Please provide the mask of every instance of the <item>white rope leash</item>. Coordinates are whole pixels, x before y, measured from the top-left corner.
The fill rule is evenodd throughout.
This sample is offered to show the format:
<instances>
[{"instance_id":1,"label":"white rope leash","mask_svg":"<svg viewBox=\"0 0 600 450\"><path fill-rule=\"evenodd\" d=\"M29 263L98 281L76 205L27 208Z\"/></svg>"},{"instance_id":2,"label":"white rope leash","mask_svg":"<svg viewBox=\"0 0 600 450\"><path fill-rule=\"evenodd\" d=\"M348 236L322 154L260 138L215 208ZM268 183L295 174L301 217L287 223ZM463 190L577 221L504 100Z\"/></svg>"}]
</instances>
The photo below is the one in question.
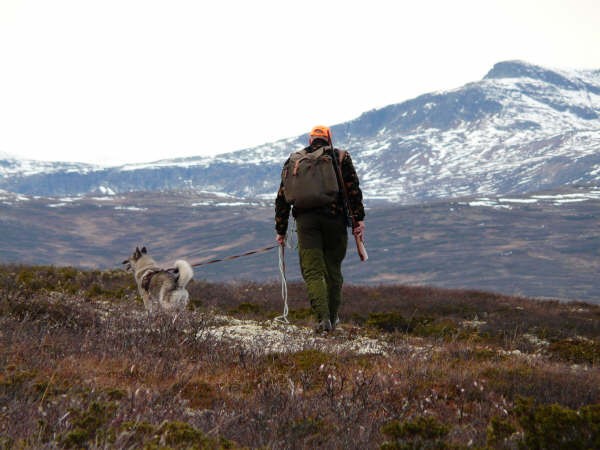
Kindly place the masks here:
<instances>
[{"instance_id":1,"label":"white rope leash","mask_svg":"<svg viewBox=\"0 0 600 450\"><path fill-rule=\"evenodd\" d=\"M283 315L277 317L273 320L280 322L288 324L290 323L287 318L289 310L287 301L288 297L286 277L285 270L285 262L284 245L280 245L278 250L279 254L279 268L281 279L281 289L282 297L284 305Z\"/></svg>"}]
</instances>

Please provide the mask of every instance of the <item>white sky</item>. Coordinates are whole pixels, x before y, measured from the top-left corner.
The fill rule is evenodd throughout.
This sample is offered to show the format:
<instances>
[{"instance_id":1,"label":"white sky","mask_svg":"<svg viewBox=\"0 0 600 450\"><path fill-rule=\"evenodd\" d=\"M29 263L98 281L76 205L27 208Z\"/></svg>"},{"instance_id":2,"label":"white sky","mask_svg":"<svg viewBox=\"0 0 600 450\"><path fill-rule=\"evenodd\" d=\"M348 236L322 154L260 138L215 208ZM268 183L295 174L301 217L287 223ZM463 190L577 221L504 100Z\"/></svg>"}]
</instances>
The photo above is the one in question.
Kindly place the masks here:
<instances>
[{"instance_id":1,"label":"white sky","mask_svg":"<svg viewBox=\"0 0 600 450\"><path fill-rule=\"evenodd\" d=\"M363 1L177 0L0 0L0 153L38 159L116 164L228 152L307 132L314 124L335 124L355 118L363 112L438 90L451 89L482 78L495 62L514 58L553 68L600 69L600 0L475 0Z\"/></svg>"}]
</instances>

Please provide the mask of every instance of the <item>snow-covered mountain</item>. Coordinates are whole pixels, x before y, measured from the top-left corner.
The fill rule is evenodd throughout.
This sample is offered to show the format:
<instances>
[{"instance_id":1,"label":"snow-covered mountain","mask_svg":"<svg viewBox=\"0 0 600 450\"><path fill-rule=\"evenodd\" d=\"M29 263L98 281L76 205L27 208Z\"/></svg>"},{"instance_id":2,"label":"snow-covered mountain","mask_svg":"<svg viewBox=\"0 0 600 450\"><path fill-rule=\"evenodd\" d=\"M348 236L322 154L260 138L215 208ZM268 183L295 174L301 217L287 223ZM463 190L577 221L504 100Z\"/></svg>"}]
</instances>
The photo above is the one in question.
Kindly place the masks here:
<instances>
[{"instance_id":1,"label":"snow-covered mountain","mask_svg":"<svg viewBox=\"0 0 600 450\"><path fill-rule=\"evenodd\" d=\"M430 93L405 102L366 112L356 119L332 127L335 144L350 151L358 171L366 198L405 203L414 203L432 199L476 195L482 196L524 193L579 184L596 184L600 182L600 71L553 70L518 61L497 63L483 79L450 91ZM213 157L186 158L108 168L79 164L41 163L0 158L0 188L14 192L38 195L74 195L93 192L121 192L143 190L195 189L245 197L272 197L277 189L281 165L289 153L303 147L307 136L297 136L256 147Z\"/></svg>"}]
</instances>

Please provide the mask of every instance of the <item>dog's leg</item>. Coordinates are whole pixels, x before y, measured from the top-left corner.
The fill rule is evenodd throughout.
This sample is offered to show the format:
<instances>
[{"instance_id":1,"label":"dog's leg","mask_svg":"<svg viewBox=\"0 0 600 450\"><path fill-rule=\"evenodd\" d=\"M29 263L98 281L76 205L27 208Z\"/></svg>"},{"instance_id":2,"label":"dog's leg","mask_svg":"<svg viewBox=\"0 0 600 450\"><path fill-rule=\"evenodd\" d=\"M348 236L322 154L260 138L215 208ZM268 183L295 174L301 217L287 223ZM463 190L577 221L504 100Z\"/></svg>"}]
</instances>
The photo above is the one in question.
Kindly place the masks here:
<instances>
[{"instance_id":1,"label":"dog's leg","mask_svg":"<svg viewBox=\"0 0 600 450\"><path fill-rule=\"evenodd\" d=\"M145 292L142 296L142 297L144 304L146 310L151 314L155 311L154 305L154 301L151 297L149 293Z\"/></svg>"}]
</instances>

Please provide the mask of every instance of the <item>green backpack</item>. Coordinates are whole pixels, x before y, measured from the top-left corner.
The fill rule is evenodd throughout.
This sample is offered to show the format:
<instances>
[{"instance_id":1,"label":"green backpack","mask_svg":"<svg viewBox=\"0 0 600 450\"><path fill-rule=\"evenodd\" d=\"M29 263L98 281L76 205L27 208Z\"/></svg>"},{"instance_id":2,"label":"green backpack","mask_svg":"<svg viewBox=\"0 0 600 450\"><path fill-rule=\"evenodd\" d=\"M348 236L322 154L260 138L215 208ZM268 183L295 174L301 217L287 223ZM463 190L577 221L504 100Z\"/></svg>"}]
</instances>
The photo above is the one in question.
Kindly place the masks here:
<instances>
[{"instance_id":1,"label":"green backpack","mask_svg":"<svg viewBox=\"0 0 600 450\"><path fill-rule=\"evenodd\" d=\"M283 191L286 201L296 207L303 209L317 208L330 205L337 200L340 189L336 174L330 154L325 153L331 148L326 146L309 153L305 149L291 154L288 162L284 167L282 173ZM340 165L345 155L344 151L338 150Z\"/></svg>"}]
</instances>

